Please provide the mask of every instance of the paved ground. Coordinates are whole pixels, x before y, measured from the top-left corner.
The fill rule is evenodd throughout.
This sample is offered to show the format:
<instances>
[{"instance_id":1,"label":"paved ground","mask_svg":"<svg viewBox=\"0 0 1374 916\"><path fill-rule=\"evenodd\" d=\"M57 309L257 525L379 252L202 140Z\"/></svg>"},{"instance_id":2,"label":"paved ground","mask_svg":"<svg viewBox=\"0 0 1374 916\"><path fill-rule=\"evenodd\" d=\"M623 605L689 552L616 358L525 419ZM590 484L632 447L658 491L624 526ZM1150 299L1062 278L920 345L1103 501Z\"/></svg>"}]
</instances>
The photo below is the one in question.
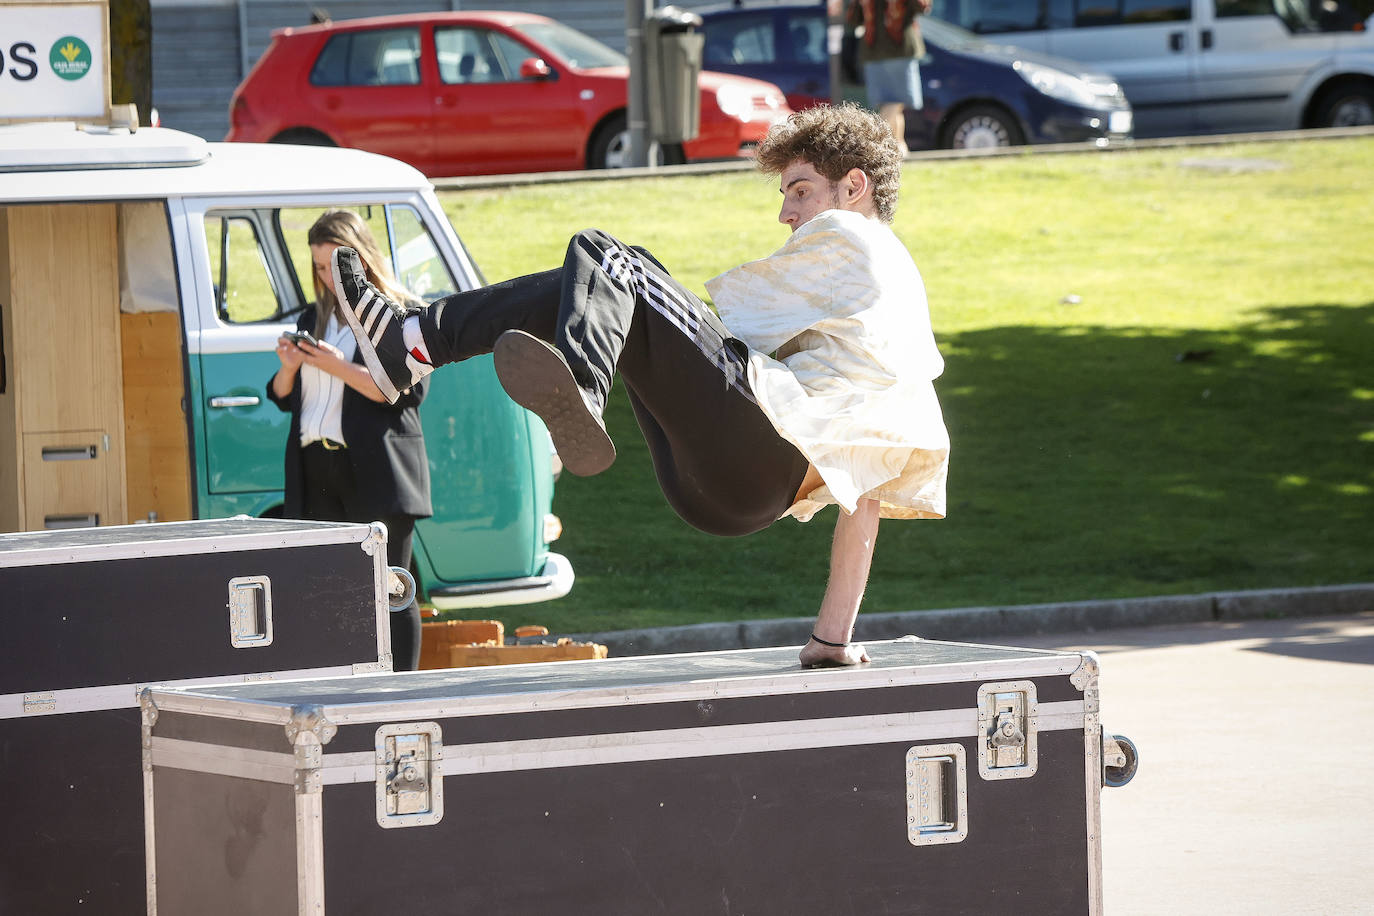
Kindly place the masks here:
<instances>
[{"instance_id":1,"label":"paved ground","mask_svg":"<svg viewBox=\"0 0 1374 916\"><path fill-rule=\"evenodd\" d=\"M1374 914L1369 878L1374 857L1374 641L1374 613L1339 617L1223 622L1008 639L1016 645L1095 649L1101 656L1102 721L1108 730L1130 736L1140 749L1141 769L1131 785L1103 793L1105 912L1111 916L1185 916L1189 914Z\"/></svg>"}]
</instances>

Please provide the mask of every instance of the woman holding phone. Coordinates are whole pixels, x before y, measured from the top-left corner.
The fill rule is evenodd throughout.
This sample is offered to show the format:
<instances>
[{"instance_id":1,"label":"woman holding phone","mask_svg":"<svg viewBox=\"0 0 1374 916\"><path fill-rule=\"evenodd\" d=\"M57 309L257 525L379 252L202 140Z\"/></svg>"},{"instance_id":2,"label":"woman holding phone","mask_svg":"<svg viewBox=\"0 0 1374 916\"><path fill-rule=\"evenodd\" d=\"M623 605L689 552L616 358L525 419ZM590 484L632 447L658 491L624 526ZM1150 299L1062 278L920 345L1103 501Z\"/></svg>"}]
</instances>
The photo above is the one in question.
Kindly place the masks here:
<instances>
[{"instance_id":1,"label":"woman holding phone","mask_svg":"<svg viewBox=\"0 0 1374 916\"><path fill-rule=\"evenodd\" d=\"M392 277L389 263L364 220L351 210L327 210L307 233L313 264L314 308L303 311L295 330L279 337L276 350L281 365L267 385L268 398L292 416L285 454L285 515L291 518L355 522L383 521L388 529L388 565L410 568L414 520L432 515L428 463L417 409L425 393L425 381L406 391L394 405L388 404L361 361L352 332L339 312L339 303L330 282L330 261L333 250L342 245L358 250L371 282L401 302L414 300ZM414 670L418 663L421 630L418 606L414 601L408 608L390 613L394 670Z\"/></svg>"}]
</instances>

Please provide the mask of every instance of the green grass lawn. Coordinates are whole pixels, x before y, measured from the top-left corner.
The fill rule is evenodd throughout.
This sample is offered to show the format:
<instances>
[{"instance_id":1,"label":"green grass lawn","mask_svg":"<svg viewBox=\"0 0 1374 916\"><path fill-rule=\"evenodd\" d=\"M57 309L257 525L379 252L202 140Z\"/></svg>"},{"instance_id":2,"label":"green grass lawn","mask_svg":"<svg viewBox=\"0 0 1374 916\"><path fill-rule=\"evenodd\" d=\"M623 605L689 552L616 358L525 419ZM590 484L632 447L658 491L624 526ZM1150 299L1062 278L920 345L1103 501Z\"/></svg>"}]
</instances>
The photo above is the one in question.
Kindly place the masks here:
<instances>
[{"instance_id":1,"label":"green grass lawn","mask_svg":"<svg viewBox=\"0 0 1374 916\"><path fill-rule=\"evenodd\" d=\"M1374 269L1374 138L1058 156L1048 155L910 163L895 227L923 272L947 372L937 383L953 444L947 520L883 522L865 611L907 610L1374 581ZM613 469L594 479L562 478L554 505L566 528L558 548L572 559L579 578L570 596L516 615L564 632L813 614L823 590L834 508L804 526L787 519L762 534L732 541L698 534L677 519L662 500L626 400L613 395L606 420L621 453ZM571 232L593 225L650 248L686 285L704 295L704 280L743 261L768 255L784 241L775 179L745 173L444 193L445 208L490 281L557 265Z\"/></svg>"}]
</instances>

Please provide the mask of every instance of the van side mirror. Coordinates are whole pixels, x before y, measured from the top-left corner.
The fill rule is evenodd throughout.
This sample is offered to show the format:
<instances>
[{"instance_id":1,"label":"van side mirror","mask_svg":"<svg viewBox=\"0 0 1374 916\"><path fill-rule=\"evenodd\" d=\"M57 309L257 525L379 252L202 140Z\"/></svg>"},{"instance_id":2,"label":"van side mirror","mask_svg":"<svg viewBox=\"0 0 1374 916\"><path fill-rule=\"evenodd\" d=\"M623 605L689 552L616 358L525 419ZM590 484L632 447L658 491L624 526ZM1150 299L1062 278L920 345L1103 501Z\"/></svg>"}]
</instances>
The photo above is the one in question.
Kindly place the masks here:
<instances>
[{"instance_id":1,"label":"van side mirror","mask_svg":"<svg viewBox=\"0 0 1374 916\"><path fill-rule=\"evenodd\" d=\"M520 64L519 73L522 80L541 80L551 78L552 70L542 58L527 58Z\"/></svg>"}]
</instances>

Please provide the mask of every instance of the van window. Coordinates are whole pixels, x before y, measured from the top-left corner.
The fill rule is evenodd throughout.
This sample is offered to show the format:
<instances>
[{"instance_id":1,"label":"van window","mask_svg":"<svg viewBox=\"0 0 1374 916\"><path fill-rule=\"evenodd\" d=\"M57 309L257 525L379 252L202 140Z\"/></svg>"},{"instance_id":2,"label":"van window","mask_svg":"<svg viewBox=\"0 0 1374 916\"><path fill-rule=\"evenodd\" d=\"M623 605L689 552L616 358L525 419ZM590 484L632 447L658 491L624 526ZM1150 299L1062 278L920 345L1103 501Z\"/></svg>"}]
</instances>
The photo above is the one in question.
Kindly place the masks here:
<instances>
[{"instance_id":1,"label":"van window","mask_svg":"<svg viewBox=\"0 0 1374 916\"><path fill-rule=\"evenodd\" d=\"M390 260L393 274L405 288L428 303L456 292L456 284L433 239L416 211L406 204L350 206L346 208L360 215L367 224L384 257ZM308 231L325 210L313 208L282 208L277 215L277 221L295 279L306 299L300 305L312 303L315 298L313 282L313 261L308 243Z\"/></svg>"},{"instance_id":2,"label":"van window","mask_svg":"<svg viewBox=\"0 0 1374 916\"><path fill-rule=\"evenodd\" d=\"M253 222L244 217L224 217L208 213L205 218L206 239L210 257L211 276L216 296L216 311L221 320L233 324L259 322L273 319L283 313L284 300L279 294Z\"/></svg>"},{"instance_id":3,"label":"van window","mask_svg":"<svg viewBox=\"0 0 1374 916\"><path fill-rule=\"evenodd\" d=\"M396 248L395 263L396 275L405 288L428 303L456 292L455 281L418 213L409 206L398 205L390 207Z\"/></svg>"},{"instance_id":4,"label":"van window","mask_svg":"<svg viewBox=\"0 0 1374 916\"><path fill-rule=\"evenodd\" d=\"M1310 8L1303 0L1215 0L1215 14L1217 18L1276 15L1291 32L1312 32L1321 30L1318 20L1314 17Z\"/></svg>"},{"instance_id":5,"label":"van window","mask_svg":"<svg viewBox=\"0 0 1374 916\"><path fill-rule=\"evenodd\" d=\"M308 241L308 234L311 227L326 210L319 207L303 208L283 208L277 211L276 220L296 282L305 299L298 305L306 305L315 302L313 260ZM390 257L389 237L386 228L384 207L371 205L345 207L360 215L371 231L384 256Z\"/></svg>"}]
</instances>

